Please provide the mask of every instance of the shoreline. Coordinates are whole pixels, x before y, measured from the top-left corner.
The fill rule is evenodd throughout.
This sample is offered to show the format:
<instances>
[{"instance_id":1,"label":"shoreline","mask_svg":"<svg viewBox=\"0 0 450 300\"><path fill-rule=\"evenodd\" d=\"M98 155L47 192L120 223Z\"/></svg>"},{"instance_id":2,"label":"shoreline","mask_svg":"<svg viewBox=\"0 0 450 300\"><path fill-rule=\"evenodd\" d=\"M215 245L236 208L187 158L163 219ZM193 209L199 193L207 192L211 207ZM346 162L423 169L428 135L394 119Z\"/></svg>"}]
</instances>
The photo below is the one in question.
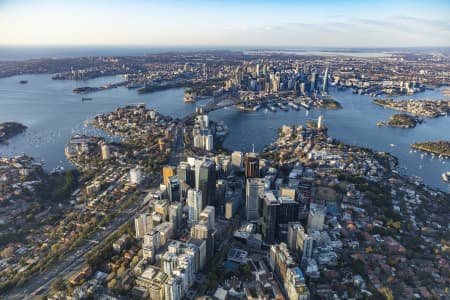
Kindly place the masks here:
<instances>
[{"instance_id":1,"label":"shoreline","mask_svg":"<svg viewBox=\"0 0 450 300\"><path fill-rule=\"evenodd\" d=\"M426 152L432 154L433 154L447 158L450 158L450 142L448 141L438 141L434 142L420 142L412 144L411 143L411 148ZM435 149L435 147L446 147L446 149L438 150L440 149Z\"/></svg>"},{"instance_id":2,"label":"shoreline","mask_svg":"<svg viewBox=\"0 0 450 300\"><path fill-rule=\"evenodd\" d=\"M8 144L8 140L20 134L26 130L27 128L28 127L20 123L14 122L3 122L5 123L0 123L0 145L4 145Z\"/></svg>"}]
</instances>

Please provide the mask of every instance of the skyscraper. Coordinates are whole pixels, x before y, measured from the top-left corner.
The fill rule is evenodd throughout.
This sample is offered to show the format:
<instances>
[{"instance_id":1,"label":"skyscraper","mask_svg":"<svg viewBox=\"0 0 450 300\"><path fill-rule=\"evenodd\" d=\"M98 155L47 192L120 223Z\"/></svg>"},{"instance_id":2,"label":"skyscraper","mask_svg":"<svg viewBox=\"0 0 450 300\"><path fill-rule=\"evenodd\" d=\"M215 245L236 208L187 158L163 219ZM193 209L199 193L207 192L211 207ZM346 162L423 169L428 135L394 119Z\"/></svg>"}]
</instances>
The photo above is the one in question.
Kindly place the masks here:
<instances>
[{"instance_id":1,"label":"skyscraper","mask_svg":"<svg viewBox=\"0 0 450 300\"><path fill-rule=\"evenodd\" d=\"M104 143L102 143L101 146L102 159L105 160L109 159L110 157L110 149L109 145L108 145Z\"/></svg>"},{"instance_id":2,"label":"skyscraper","mask_svg":"<svg viewBox=\"0 0 450 300\"><path fill-rule=\"evenodd\" d=\"M215 194L217 212L221 215L225 215L225 197L227 189L227 181L222 179L218 179L216 183L216 196Z\"/></svg>"},{"instance_id":3,"label":"skyscraper","mask_svg":"<svg viewBox=\"0 0 450 300\"><path fill-rule=\"evenodd\" d=\"M181 202L181 194L182 196L181 187L180 181L178 177L179 176L170 176L168 179L168 184L167 189L170 203L175 201L177 202Z\"/></svg>"},{"instance_id":4,"label":"skyscraper","mask_svg":"<svg viewBox=\"0 0 450 300\"><path fill-rule=\"evenodd\" d=\"M244 160L245 174L246 178L254 178L259 177L259 159L256 154L256 153L251 152L253 153L246 153Z\"/></svg>"},{"instance_id":5,"label":"skyscraper","mask_svg":"<svg viewBox=\"0 0 450 300\"><path fill-rule=\"evenodd\" d=\"M205 160L198 166L196 162L196 188L202 192L202 209L207 205L215 206L216 180L216 167L214 161L210 160Z\"/></svg>"},{"instance_id":6,"label":"skyscraper","mask_svg":"<svg viewBox=\"0 0 450 300\"><path fill-rule=\"evenodd\" d=\"M165 283L164 287L165 291L164 296L165 294L165 299L170 300L179 300L181 299L183 294L181 277L175 276L171 276Z\"/></svg>"},{"instance_id":7,"label":"skyscraper","mask_svg":"<svg viewBox=\"0 0 450 300\"><path fill-rule=\"evenodd\" d=\"M199 219L205 222L206 223L208 228L215 228L215 208L212 206L206 206L202 212L200 214Z\"/></svg>"},{"instance_id":8,"label":"skyscraper","mask_svg":"<svg viewBox=\"0 0 450 300\"><path fill-rule=\"evenodd\" d=\"M311 206L310 209L308 216L308 221L307 225L308 233L312 230L319 230L319 231L323 230L324 223L326 212L326 208L323 206Z\"/></svg>"},{"instance_id":9,"label":"skyscraper","mask_svg":"<svg viewBox=\"0 0 450 300\"><path fill-rule=\"evenodd\" d=\"M152 216L149 214L144 213L135 217L134 222L135 222L135 226L136 238L141 238L152 230L153 226Z\"/></svg>"},{"instance_id":10,"label":"skyscraper","mask_svg":"<svg viewBox=\"0 0 450 300\"><path fill-rule=\"evenodd\" d=\"M325 71L324 77L323 80L323 87L322 89L323 93L326 93L328 89L328 66Z\"/></svg>"},{"instance_id":11,"label":"skyscraper","mask_svg":"<svg viewBox=\"0 0 450 300\"><path fill-rule=\"evenodd\" d=\"M302 259L303 260L304 259L311 258L312 254L314 239L313 241L313 237L305 233L303 226L302 228L301 228L297 231L296 248L296 252L298 253L298 257Z\"/></svg>"},{"instance_id":12,"label":"skyscraper","mask_svg":"<svg viewBox=\"0 0 450 300\"><path fill-rule=\"evenodd\" d=\"M231 155L232 167L237 169L240 170L243 168L243 153L239 151L233 151Z\"/></svg>"},{"instance_id":13,"label":"skyscraper","mask_svg":"<svg viewBox=\"0 0 450 300\"><path fill-rule=\"evenodd\" d=\"M259 178L248 178L246 184L246 209L247 221L257 221L259 218L259 213L265 185L264 184L264 180Z\"/></svg>"},{"instance_id":14,"label":"skyscraper","mask_svg":"<svg viewBox=\"0 0 450 300\"><path fill-rule=\"evenodd\" d=\"M304 230L303 226L298 222L290 222L288 225L287 245L288 245L289 250L295 252L297 243L298 231L301 230L305 231Z\"/></svg>"},{"instance_id":15,"label":"skyscraper","mask_svg":"<svg viewBox=\"0 0 450 300\"><path fill-rule=\"evenodd\" d=\"M157 231L152 230L150 233L144 235L143 246L143 257L152 260L154 259L155 252L159 249L160 245L160 233Z\"/></svg>"},{"instance_id":16,"label":"skyscraper","mask_svg":"<svg viewBox=\"0 0 450 300\"><path fill-rule=\"evenodd\" d=\"M193 189L189 189L188 192L187 198L188 212L188 225L191 226L195 225L198 222L200 213L202 209L202 191Z\"/></svg>"},{"instance_id":17,"label":"skyscraper","mask_svg":"<svg viewBox=\"0 0 450 300\"><path fill-rule=\"evenodd\" d=\"M181 162L178 167L177 170L177 175L180 181L185 183L186 184L191 187L195 187L195 170L191 167L189 163L185 162Z\"/></svg>"},{"instance_id":18,"label":"skyscraper","mask_svg":"<svg viewBox=\"0 0 450 300\"><path fill-rule=\"evenodd\" d=\"M323 129L324 125L324 119L323 115L319 115L317 125L317 129Z\"/></svg>"},{"instance_id":19,"label":"skyscraper","mask_svg":"<svg viewBox=\"0 0 450 300\"><path fill-rule=\"evenodd\" d=\"M178 231L181 227L182 217L182 204L179 202L172 202L169 207L169 222L172 223L173 229L174 231Z\"/></svg>"},{"instance_id":20,"label":"skyscraper","mask_svg":"<svg viewBox=\"0 0 450 300\"><path fill-rule=\"evenodd\" d=\"M278 198L279 206L277 210L277 224L287 224L294 221L298 220L299 210L299 203L295 201L291 198L287 196L279 196Z\"/></svg>"},{"instance_id":21,"label":"skyscraper","mask_svg":"<svg viewBox=\"0 0 450 300\"><path fill-rule=\"evenodd\" d=\"M141 183L142 179L142 172L140 168L132 168L134 169L130 169L130 182L133 184L137 185Z\"/></svg>"},{"instance_id":22,"label":"skyscraper","mask_svg":"<svg viewBox=\"0 0 450 300\"><path fill-rule=\"evenodd\" d=\"M274 243L276 234L277 216L277 210L279 203L276 198L272 191L268 192L265 192L264 196L264 200L262 206L262 223L261 230L263 237L264 241L269 244Z\"/></svg>"},{"instance_id":23,"label":"skyscraper","mask_svg":"<svg viewBox=\"0 0 450 300\"><path fill-rule=\"evenodd\" d=\"M316 73L312 73L311 76L310 88L310 92L313 93L316 88L316 83L317 85L316 80L317 75Z\"/></svg>"}]
</instances>

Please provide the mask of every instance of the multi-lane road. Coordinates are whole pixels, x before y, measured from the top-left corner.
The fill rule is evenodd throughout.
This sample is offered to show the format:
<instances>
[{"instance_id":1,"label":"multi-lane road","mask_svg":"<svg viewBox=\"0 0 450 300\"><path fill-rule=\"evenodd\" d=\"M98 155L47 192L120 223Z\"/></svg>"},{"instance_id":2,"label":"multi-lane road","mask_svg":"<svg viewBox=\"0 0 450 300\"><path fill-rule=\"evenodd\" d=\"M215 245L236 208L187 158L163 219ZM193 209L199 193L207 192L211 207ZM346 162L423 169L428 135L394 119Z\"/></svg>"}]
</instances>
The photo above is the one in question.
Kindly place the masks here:
<instances>
[{"instance_id":1,"label":"multi-lane road","mask_svg":"<svg viewBox=\"0 0 450 300\"><path fill-rule=\"evenodd\" d=\"M0 297L0 299L14 300L19 299L33 299L36 292L39 291L39 294L47 294L53 281L58 278L62 278L67 279L80 269L85 262L86 254L102 241L112 235L124 224L129 221L139 212L145 210L146 206L143 206L143 197L140 197L138 201L134 202L131 206L123 212L118 214L104 229L98 231L88 240L81 246L65 255L62 259L54 264L46 270L33 277L23 284L13 289L4 295ZM176 128L176 133L173 144L171 156L168 163L174 164L178 164L182 158L184 148L183 139L183 127L181 122ZM158 176L150 184L151 190L160 185L161 177Z\"/></svg>"},{"instance_id":2,"label":"multi-lane road","mask_svg":"<svg viewBox=\"0 0 450 300\"><path fill-rule=\"evenodd\" d=\"M133 218L133 217L141 207L142 198L132 204L132 206L116 216L103 230L99 230L91 236L89 240L86 240L84 244L76 249L66 254L63 259L55 263L51 267L34 277L33 277L22 285L11 290L10 292L3 296L6 299L33 299L33 293L38 290L44 295L48 291L52 282L56 279L61 277L67 279L84 264L86 254L100 242L116 232L117 229L126 222Z\"/></svg>"}]
</instances>

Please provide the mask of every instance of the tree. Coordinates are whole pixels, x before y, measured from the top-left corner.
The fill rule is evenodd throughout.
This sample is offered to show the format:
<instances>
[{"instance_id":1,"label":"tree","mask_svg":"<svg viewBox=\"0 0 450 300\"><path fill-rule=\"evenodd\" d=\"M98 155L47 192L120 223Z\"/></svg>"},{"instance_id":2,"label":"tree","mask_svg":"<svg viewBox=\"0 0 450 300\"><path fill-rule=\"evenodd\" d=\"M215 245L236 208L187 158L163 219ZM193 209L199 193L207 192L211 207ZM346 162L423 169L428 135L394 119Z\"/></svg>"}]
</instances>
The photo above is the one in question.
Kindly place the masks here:
<instances>
[{"instance_id":1,"label":"tree","mask_svg":"<svg viewBox=\"0 0 450 300\"><path fill-rule=\"evenodd\" d=\"M57 243L55 245L54 243L51 247L51 252L54 254L58 252L60 247L59 246Z\"/></svg>"},{"instance_id":2,"label":"tree","mask_svg":"<svg viewBox=\"0 0 450 300\"><path fill-rule=\"evenodd\" d=\"M248 276L250 275L252 271L250 265L248 264L244 264L240 266L240 270L241 272L244 276Z\"/></svg>"},{"instance_id":3,"label":"tree","mask_svg":"<svg viewBox=\"0 0 450 300\"><path fill-rule=\"evenodd\" d=\"M126 271L125 267L122 265L117 271L117 276L119 277L123 277L125 275Z\"/></svg>"},{"instance_id":4,"label":"tree","mask_svg":"<svg viewBox=\"0 0 450 300\"><path fill-rule=\"evenodd\" d=\"M110 291L114 290L115 289L117 284L117 280L116 279L112 279L112 280L108 282L107 286Z\"/></svg>"},{"instance_id":5,"label":"tree","mask_svg":"<svg viewBox=\"0 0 450 300\"><path fill-rule=\"evenodd\" d=\"M116 276L115 272L110 272L112 273L109 273L106 279L107 282L108 280L108 282L115 278Z\"/></svg>"},{"instance_id":6,"label":"tree","mask_svg":"<svg viewBox=\"0 0 450 300\"><path fill-rule=\"evenodd\" d=\"M207 288L208 290L212 290L216 288L218 284L217 282L218 278L216 274L214 273L209 273L208 276Z\"/></svg>"},{"instance_id":7,"label":"tree","mask_svg":"<svg viewBox=\"0 0 450 300\"><path fill-rule=\"evenodd\" d=\"M63 278L58 278L52 283L51 288L52 290L57 291L61 291L65 289L65 282Z\"/></svg>"},{"instance_id":8,"label":"tree","mask_svg":"<svg viewBox=\"0 0 450 300\"><path fill-rule=\"evenodd\" d=\"M139 260L139 256L135 255L130 263L130 268L133 268L138 264Z\"/></svg>"}]
</instances>

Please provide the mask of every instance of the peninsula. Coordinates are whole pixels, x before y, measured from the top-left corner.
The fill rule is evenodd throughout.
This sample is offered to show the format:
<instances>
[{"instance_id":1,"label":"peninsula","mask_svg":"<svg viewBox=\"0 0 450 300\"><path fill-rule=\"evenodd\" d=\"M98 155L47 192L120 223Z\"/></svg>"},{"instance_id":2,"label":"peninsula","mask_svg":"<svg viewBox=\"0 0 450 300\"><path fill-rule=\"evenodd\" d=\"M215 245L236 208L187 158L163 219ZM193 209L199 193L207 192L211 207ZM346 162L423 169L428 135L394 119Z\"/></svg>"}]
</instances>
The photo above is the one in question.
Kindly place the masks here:
<instances>
[{"instance_id":1,"label":"peninsula","mask_svg":"<svg viewBox=\"0 0 450 300\"><path fill-rule=\"evenodd\" d=\"M3 123L0 123L0 144L8 142L7 141L7 140L23 132L27 127L22 124L14 122L7 122Z\"/></svg>"},{"instance_id":2,"label":"peninsula","mask_svg":"<svg viewBox=\"0 0 450 300\"><path fill-rule=\"evenodd\" d=\"M450 112L450 101L448 100L404 100L382 99L374 99L373 103L383 107L391 109L410 113L417 116L428 117L433 118L446 115Z\"/></svg>"},{"instance_id":3,"label":"peninsula","mask_svg":"<svg viewBox=\"0 0 450 300\"><path fill-rule=\"evenodd\" d=\"M450 141L438 141L434 142L421 142L412 144L411 147L416 149L443 156L450 157Z\"/></svg>"}]
</instances>

